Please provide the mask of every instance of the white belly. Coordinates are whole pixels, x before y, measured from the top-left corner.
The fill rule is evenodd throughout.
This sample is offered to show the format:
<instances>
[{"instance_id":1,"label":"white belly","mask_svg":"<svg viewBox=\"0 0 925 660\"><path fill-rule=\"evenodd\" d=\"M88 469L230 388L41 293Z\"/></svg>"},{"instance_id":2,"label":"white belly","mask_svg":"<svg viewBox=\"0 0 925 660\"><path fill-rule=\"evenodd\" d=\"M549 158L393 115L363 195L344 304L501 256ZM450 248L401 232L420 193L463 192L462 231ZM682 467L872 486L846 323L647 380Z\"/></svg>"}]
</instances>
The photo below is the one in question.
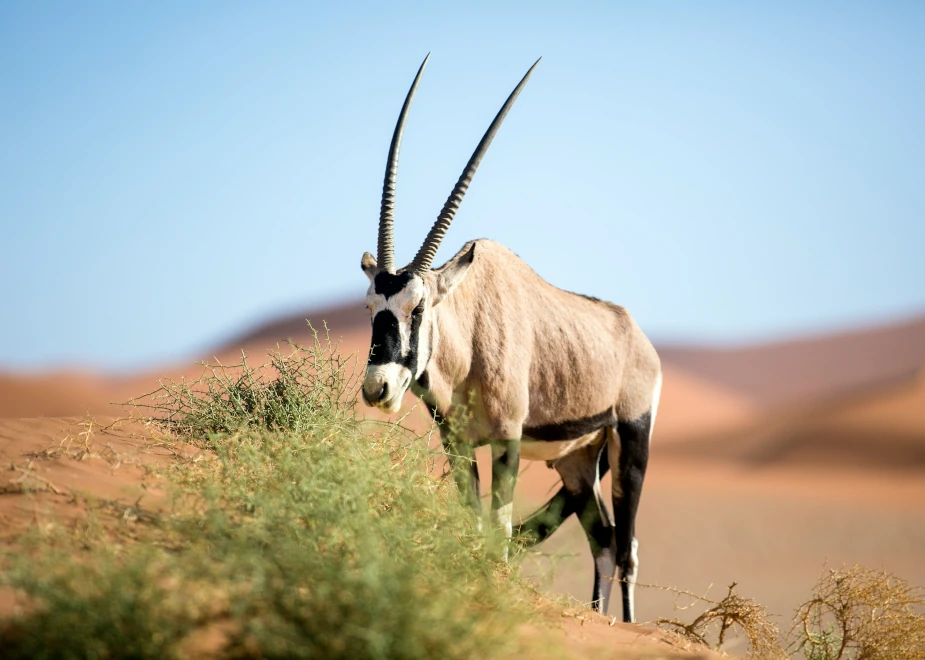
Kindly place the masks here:
<instances>
[{"instance_id":1,"label":"white belly","mask_svg":"<svg viewBox=\"0 0 925 660\"><path fill-rule=\"evenodd\" d=\"M554 461L576 450L595 442L601 435L601 431L599 430L572 440L558 441L541 441L531 439L525 436L521 442L521 457L526 460Z\"/></svg>"}]
</instances>

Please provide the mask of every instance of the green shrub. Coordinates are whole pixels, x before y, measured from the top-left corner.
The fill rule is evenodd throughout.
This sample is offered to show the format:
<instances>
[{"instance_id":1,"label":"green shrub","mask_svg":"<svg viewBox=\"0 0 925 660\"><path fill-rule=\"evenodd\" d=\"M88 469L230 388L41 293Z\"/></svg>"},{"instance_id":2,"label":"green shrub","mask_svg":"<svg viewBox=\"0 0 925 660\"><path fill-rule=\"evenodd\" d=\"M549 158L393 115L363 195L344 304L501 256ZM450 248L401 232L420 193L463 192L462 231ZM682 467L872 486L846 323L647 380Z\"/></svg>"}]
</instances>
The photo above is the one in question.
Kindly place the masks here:
<instances>
[{"instance_id":1,"label":"green shrub","mask_svg":"<svg viewBox=\"0 0 925 660\"><path fill-rule=\"evenodd\" d=\"M0 656L5 658L50 657L60 658L177 657L196 655L211 644L225 657L296 658L487 658L513 651L513 629L524 614L522 589L485 547L486 541L462 506L451 482L432 478L426 442L392 426L360 427L348 405L350 377L330 348L317 345L308 352L274 357L269 379L261 370L229 375L218 370L194 388L162 390L156 403L168 427L195 433L184 437L210 449L207 460L179 462L172 473L174 510L141 528L131 541L105 530L91 538L59 532L26 539L3 582L28 595L29 606L17 616L0 623Z\"/></svg>"},{"instance_id":2,"label":"green shrub","mask_svg":"<svg viewBox=\"0 0 925 660\"><path fill-rule=\"evenodd\" d=\"M192 381L163 379L156 390L129 403L148 412L180 434L197 438L219 433L227 434L246 428L261 428L271 430L286 430L298 433L315 430L335 431L341 423L354 421L354 403L359 382L356 355L341 355L326 335L322 341L314 329L309 326L315 337L308 347L290 342L287 354L278 349L270 354L270 362L257 368L251 367L243 353L241 362L233 365L202 363L204 375Z\"/></svg>"}]
</instances>

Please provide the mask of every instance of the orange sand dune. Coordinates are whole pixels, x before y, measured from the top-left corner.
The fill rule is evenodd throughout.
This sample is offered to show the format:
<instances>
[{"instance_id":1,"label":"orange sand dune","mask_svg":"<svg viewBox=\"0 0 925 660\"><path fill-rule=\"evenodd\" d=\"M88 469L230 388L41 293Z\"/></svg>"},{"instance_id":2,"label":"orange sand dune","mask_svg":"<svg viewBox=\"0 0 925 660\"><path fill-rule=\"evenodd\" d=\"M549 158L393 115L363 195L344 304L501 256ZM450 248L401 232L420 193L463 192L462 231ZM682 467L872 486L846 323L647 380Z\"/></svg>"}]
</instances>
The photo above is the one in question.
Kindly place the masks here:
<instances>
[{"instance_id":1,"label":"orange sand dune","mask_svg":"<svg viewBox=\"0 0 925 660\"><path fill-rule=\"evenodd\" d=\"M824 470L836 465L871 470L888 470L894 472L922 471L925 467L925 377L919 375L910 380L831 400L763 412L753 420L734 428L702 435L681 445L665 445L654 448L669 455L739 461L751 465L789 464L811 466Z\"/></svg>"},{"instance_id":2,"label":"orange sand dune","mask_svg":"<svg viewBox=\"0 0 925 660\"><path fill-rule=\"evenodd\" d=\"M655 444L671 443L738 426L752 419L757 412L757 406L731 391L684 371L671 363L663 364L663 385L653 438Z\"/></svg>"},{"instance_id":3,"label":"orange sand dune","mask_svg":"<svg viewBox=\"0 0 925 660\"><path fill-rule=\"evenodd\" d=\"M129 410L120 404L157 389L159 380L193 380L203 375L203 367L194 360L184 364L167 365L163 368L121 377L115 377L96 374L68 372L50 372L38 374L6 373L0 372L0 418L8 417L69 416L86 414L101 415L122 415ZM267 352L278 348L285 353L287 348L284 338L277 340L255 338L234 347L228 346L201 358L208 363L238 364L244 352L252 366L259 366L268 360ZM343 353L357 353L364 363L369 344L369 328L362 333L355 331L345 335L332 332L331 339ZM292 340L308 346L313 340L303 320L301 334L291 335Z\"/></svg>"},{"instance_id":4,"label":"orange sand dune","mask_svg":"<svg viewBox=\"0 0 925 660\"><path fill-rule=\"evenodd\" d=\"M682 346L659 346L663 361L680 367L697 376L721 385L761 405L790 405L815 399L828 399L910 377L925 365L925 317L920 316L908 320L877 326L739 347Z\"/></svg>"},{"instance_id":5,"label":"orange sand dune","mask_svg":"<svg viewBox=\"0 0 925 660\"><path fill-rule=\"evenodd\" d=\"M111 383L104 378L90 375L70 373L51 373L39 375L0 374L0 417L62 416L80 414L88 412L100 412L111 400Z\"/></svg>"},{"instance_id":6,"label":"orange sand dune","mask_svg":"<svg viewBox=\"0 0 925 660\"><path fill-rule=\"evenodd\" d=\"M830 423L872 432L881 430L912 435L925 436L925 367L913 379L865 396L861 396L840 401L829 410L827 416Z\"/></svg>"}]
</instances>

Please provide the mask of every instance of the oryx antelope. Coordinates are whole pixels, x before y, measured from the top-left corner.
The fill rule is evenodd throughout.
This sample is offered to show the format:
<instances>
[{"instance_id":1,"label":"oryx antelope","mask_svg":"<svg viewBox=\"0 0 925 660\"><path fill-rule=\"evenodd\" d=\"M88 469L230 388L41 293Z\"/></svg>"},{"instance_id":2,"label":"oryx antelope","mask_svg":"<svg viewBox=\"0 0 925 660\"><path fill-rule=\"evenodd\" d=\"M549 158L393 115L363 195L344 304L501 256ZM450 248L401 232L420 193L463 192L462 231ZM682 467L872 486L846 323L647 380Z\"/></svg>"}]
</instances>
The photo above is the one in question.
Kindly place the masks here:
<instances>
[{"instance_id":1,"label":"oryx antelope","mask_svg":"<svg viewBox=\"0 0 925 660\"><path fill-rule=\"evenodd\" d=\"M409 386L429 406L442 429L456 405L468 405L472 418L465 437L453 443L442 433L459 489L470 504L480 512L478 469L471 458L474 446L492 445L492 522L512 534L512 499L520 458L546 461L559 472L563 486L545 506L516 529L519 534L543 541L572 513L578 516L589 541L595 561L594 607L606 612L615 570L620 569L624 621L633 621L633 593L638 563L634 524L648 457L649 440L659 400L661 373L658 354L624 307L558 289L545 281L505 246L483 239L469 242L443 266L432 270L432 261L478 166L502 122L539 60L517 85L485 133L416 256L405 268L396 268L393 247L393 213L399 148L408 112L428 58L425 58L407 95L391 140L382 195L377 258L366 252L360 264L371 282L366 296L372 323L372 348L362 388L363 401L391 414L397 411ZM613 468L612 516L600 492L600 478L609 468Z\"/></svg>"}]
</instances>

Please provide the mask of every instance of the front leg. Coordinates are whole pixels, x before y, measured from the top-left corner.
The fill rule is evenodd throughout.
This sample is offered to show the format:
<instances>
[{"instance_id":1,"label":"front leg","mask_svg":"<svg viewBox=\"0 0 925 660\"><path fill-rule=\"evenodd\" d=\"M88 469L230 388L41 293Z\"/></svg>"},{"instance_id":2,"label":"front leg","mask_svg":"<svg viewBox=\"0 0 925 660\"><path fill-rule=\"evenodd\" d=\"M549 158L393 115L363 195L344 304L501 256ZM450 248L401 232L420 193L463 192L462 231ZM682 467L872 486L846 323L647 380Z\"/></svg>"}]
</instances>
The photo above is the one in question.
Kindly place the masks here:
<instances>
[{"instance_id":1,"label":"front leg","mask_svg":"<svg viewBox=\"0 0 925 660\"><path fill-rule=\"evenodd\" d=\"M443 415L438 411L437 407L425 399L431 414L439 429L442 445L447 456L449 465L463 502L475 511L479 531L482 529L482 507L480 497L480 484L478 468L474 455L474 447L466 442L458 440L450 430L449 424ZM419 384L415 381L416 393L422 396L424 391Z\"/></svg>"},{"instance_id":2,"label":"front leg","mask_svg":"<svg viewBox=\"0 0 925 660\"><path fill-rule=\"evenodd\" d=\"M474 510L480 531L482 523L482 506L480 498L480 484L478 468L474 455L474 448L466 442L454 442L443 437L443 446L448 458L451 470L464 503Z\"/></svg>"},{"instance_id":3,"label":"front leg","mask_svg":"<svg viewBox=\"0 0 925 660\"><path fill-rule=\"evenodd\" d=\"M520 452L520 440L512 441L499 441L491 443L492 455L492 490L491 519L493 526L502 530L506 541L510 540L512 533L513 496L519 468ZM508 545L505 544L501 558L506 561L508 557Z\"/></svg>"}]
</instances>

